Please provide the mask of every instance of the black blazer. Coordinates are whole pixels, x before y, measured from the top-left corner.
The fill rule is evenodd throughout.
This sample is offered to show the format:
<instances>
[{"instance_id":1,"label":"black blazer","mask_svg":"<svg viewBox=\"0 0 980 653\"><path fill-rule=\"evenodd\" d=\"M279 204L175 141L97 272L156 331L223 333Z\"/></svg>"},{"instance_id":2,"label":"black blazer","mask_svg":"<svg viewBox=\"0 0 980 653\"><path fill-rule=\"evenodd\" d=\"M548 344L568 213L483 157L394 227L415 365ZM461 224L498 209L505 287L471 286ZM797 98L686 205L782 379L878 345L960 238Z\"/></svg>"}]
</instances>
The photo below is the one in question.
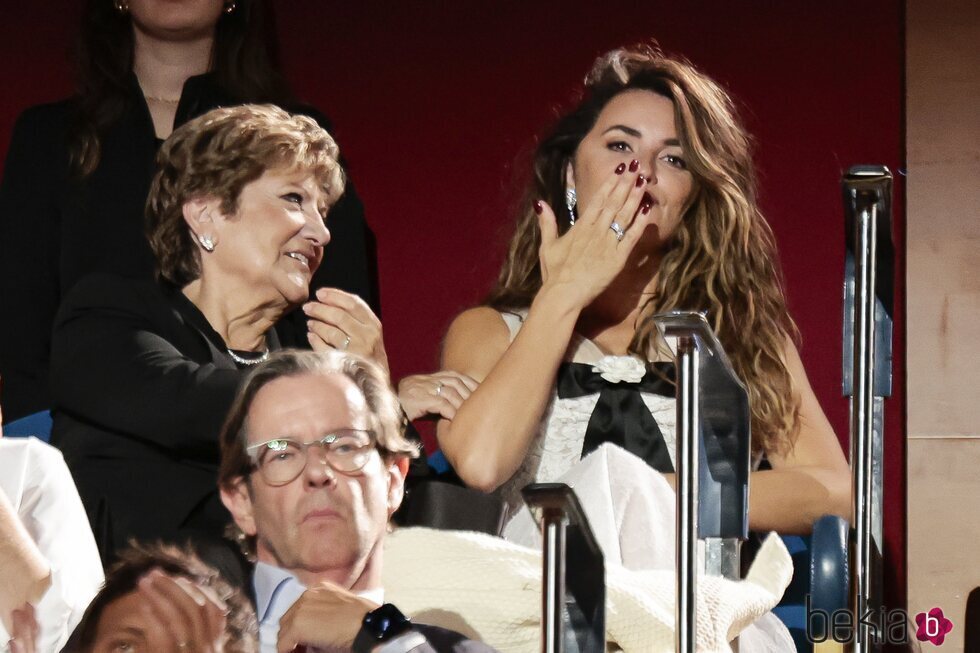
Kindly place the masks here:
<instances>
[{"instance_id":1,"label":"black blazer","mask_svg":"<svg viewBox=\"0 0 980 653\"><path fill-rule=\"evenodd\" d=\"M155 167L154 160L158 147L152 121L135 76L131 77L128 109L102 138L100 163L91 175L79 181L68 169L68 135L72 117L71 100L29 108L19 118L13 130L0 190L0 374L3 378L2 404L4 417L7 421L51 407L48 379L51 330L58 304L76 282L94 271L150 280L153 276L156 262L144 235L144 207ZM332 286L360 295L378 312L373 237L364 218L363 207L350 182L346 192L329 213L328 224L332 237L325 250L324 260L310 284L314 288ZM214 108L237 104L218 86L210 74L187 79L174 121L177 126ZM308 348L301 311L295 313L277 326L284 343ZM289 107L296 112L310 115L329 131L331 127L325 116L308 107Z\"/></svg>"},{"instance_id":2,"label":"black blazer","mask_svg":"<svg viewBox=\"0 0 980 653\"><path fill-rule=\"evenodd\" d=\"M469 639L456 632L438 627L421 624L415 624L415 628L428 640L429 648L422 646L412 649L412 653L496 653L495 649L481 642Z\"/></svg>"},{"instance_id":3,"label":"black blazer","mask_svg":"<svg viewBox=\"0 0 980 653\"><path fill-rule=\"evenodd\" d=\"M93 527L104 561L130 537L173 541L189 535L219 538L230 519L217 494L218 433L246 371L237 367L223 341L200 312L177 288L97 273L76 284L65 299L56 319L52 347L51 382L54 399L52 443L64 453ZM268 337L271 350L280 347L274 331Z\"/></svg>"}]
</instances>

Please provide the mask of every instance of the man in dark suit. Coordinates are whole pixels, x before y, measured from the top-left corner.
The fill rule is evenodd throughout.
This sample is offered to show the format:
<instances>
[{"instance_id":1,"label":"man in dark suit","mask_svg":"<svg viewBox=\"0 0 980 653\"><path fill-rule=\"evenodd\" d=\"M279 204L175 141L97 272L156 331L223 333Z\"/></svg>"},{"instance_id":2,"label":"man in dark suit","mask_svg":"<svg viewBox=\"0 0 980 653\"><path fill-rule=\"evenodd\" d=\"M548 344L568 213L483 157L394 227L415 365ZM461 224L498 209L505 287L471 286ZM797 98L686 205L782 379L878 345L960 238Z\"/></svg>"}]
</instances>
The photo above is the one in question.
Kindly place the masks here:
<instances>
[{"instance_id":1,"label":"man in dark suit","mask_svg":"<svg viewBox=\"0 0 980 653\"><path fill-rule=\"evenodd\" d=\"M291 651L296 645L311 650L383 651L387 653L443 651L474 653L493 650L449 630L413 624L385 599L382 583L383 542L390 518L402 501L408 462L418 450L403 437L400 410L383 372L374 363L336 350L323 353L283 351L258 366L240 390L221 435L220 495L241 531L243 542L256 559L254 586L262 652Z\"/></svg>"}]
</instances>

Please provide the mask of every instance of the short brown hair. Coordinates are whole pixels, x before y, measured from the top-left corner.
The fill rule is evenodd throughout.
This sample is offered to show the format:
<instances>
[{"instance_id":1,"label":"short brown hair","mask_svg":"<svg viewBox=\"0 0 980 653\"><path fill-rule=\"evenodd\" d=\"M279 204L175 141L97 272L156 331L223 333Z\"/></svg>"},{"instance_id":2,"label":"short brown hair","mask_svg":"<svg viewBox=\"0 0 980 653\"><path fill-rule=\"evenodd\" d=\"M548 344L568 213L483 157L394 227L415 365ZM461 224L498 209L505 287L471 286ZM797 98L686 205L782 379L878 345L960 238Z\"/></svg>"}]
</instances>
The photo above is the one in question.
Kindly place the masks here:
<instances>
[{"instance_id":1,"label":"short brown hair","mask_svg":"<svg viewBox=\"0 0 980 653\"><path fill-rule=\"evenodd\" d=\"M213 110L179 127L164 143L157 156L158 170L153 180L146 205L147 235L157 260L158 276L181 287L200 276L199 252L182 214L185 202L202 197L217 197L225 214L233 214L238 208L238 201L243 187L270 170L306 170L314 175L330 206L342 196L345 183L343 172L339 163L339 150L333 138L310 117L290 114L274 105L243 105Z\"/></svg>"},{"instance_id":2,"label":"short brown hair","mask_svg":"<svg viewBox=\"0 0 980 653\"><path fill-rule=\"evenodd\" d=\"M387 376L376 363L354 354L338 351L317 352L296 350L283 350L274 354L266 361L256 366L246 379L231 408L220 435L221 458L219 472L219 486L230 490L240 478L248 476L253 470L253 464L246 452L248 441L248 414L255 397L263 387L280 378L314 374L343 374L353 381L364 396L370 413L371 429L375 432L378 451L387 460L398 457L416 457L419 453L418 446L405 438L403 414L397 399L389 384Z\"/></svg>"},{"instance_id":3,"label":"short brown hair","mask_svg":"<svg viewBox=\"0 0 980 653\"><path fill-rule=\"evenodd\" d=\"M234 653L256 653L258 630L255 612L246 596L223 579L216 570L203 562L194 554L177 546L160 544L144 545L131 541L129 547L120 553L119 560L108 570L104 586L90 604L64 649L65 653L87 653L94 645L102 615L113 602L137 589L139 580L151 571L158 569L171 576L189 579L197 586L210 588L228 607L226 626L225 652Z\"/></svg>"}]
</instances>

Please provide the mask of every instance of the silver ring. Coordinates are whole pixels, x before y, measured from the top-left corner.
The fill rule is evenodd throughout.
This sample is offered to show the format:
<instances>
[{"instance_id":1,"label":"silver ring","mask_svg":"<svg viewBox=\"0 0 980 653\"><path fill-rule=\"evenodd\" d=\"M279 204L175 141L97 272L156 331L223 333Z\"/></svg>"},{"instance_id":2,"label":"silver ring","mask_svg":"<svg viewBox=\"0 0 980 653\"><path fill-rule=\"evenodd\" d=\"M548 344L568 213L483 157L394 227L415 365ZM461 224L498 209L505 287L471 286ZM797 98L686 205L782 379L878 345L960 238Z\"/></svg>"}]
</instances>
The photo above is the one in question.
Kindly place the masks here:
<instances>
[{"instance_id":1,"label":"silver ring","mask_svg":"<svg viewBox=\"0 0 980 653\"><path fill-rule=\"evenodd\" d=\"M189 646L188 642L182 641L181 641L177 643L177 648L181 650L185 650L189 648Z\"/></svg>"},{"instance_id":2,"label":"silver ring","mask_svg":"<svg viewBox=\"0 0 980 653\"><path fill-rule=\"evenodd\" d=\"M346 351L351 341L351 337L349 335L345 335L345 340L341 348L342 351Z\"/></svg>"},{"instance_id":3,"label":"silver ring","mask_svg":"<svg viewBox=\"0 0 980 653\"><path fill-rule=\"evenodd\" d=\"M444 385L441 381L437 382L437 386L435 392L436 396L441 396Z\"/></svg>"},{"instance_id":4,"label":"silver ring","mask_svg":"<svg viewBox=\"0 0 980 653\"><path fill-rule=\"evenodd\" d=\"M617 241L621 241L625 235L625 230L614 220L608 227L616 234Z\"/></svg>"}]
</instances>

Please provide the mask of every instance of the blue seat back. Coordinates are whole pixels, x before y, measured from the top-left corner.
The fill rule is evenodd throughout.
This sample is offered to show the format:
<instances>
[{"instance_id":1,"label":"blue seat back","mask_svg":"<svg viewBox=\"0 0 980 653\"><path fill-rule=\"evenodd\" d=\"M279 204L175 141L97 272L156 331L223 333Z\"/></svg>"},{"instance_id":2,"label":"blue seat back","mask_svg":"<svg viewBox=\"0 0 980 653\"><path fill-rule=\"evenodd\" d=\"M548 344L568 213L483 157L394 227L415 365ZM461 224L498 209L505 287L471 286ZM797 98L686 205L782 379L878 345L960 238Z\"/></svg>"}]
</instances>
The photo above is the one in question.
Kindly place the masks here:
<instances>
[{"instance_id":1,"label":"blue seat back","mask_svg":"<svg viewBox=\"0 0 980 653\"><path fill-rule=\"evenodd\" d=\"M51 434L52 422L50 411L45 410L18 419L3 425L3 435L9 437L24 437L33 436L42 441L49 442Z\"/></svg>"}]
</instances>

